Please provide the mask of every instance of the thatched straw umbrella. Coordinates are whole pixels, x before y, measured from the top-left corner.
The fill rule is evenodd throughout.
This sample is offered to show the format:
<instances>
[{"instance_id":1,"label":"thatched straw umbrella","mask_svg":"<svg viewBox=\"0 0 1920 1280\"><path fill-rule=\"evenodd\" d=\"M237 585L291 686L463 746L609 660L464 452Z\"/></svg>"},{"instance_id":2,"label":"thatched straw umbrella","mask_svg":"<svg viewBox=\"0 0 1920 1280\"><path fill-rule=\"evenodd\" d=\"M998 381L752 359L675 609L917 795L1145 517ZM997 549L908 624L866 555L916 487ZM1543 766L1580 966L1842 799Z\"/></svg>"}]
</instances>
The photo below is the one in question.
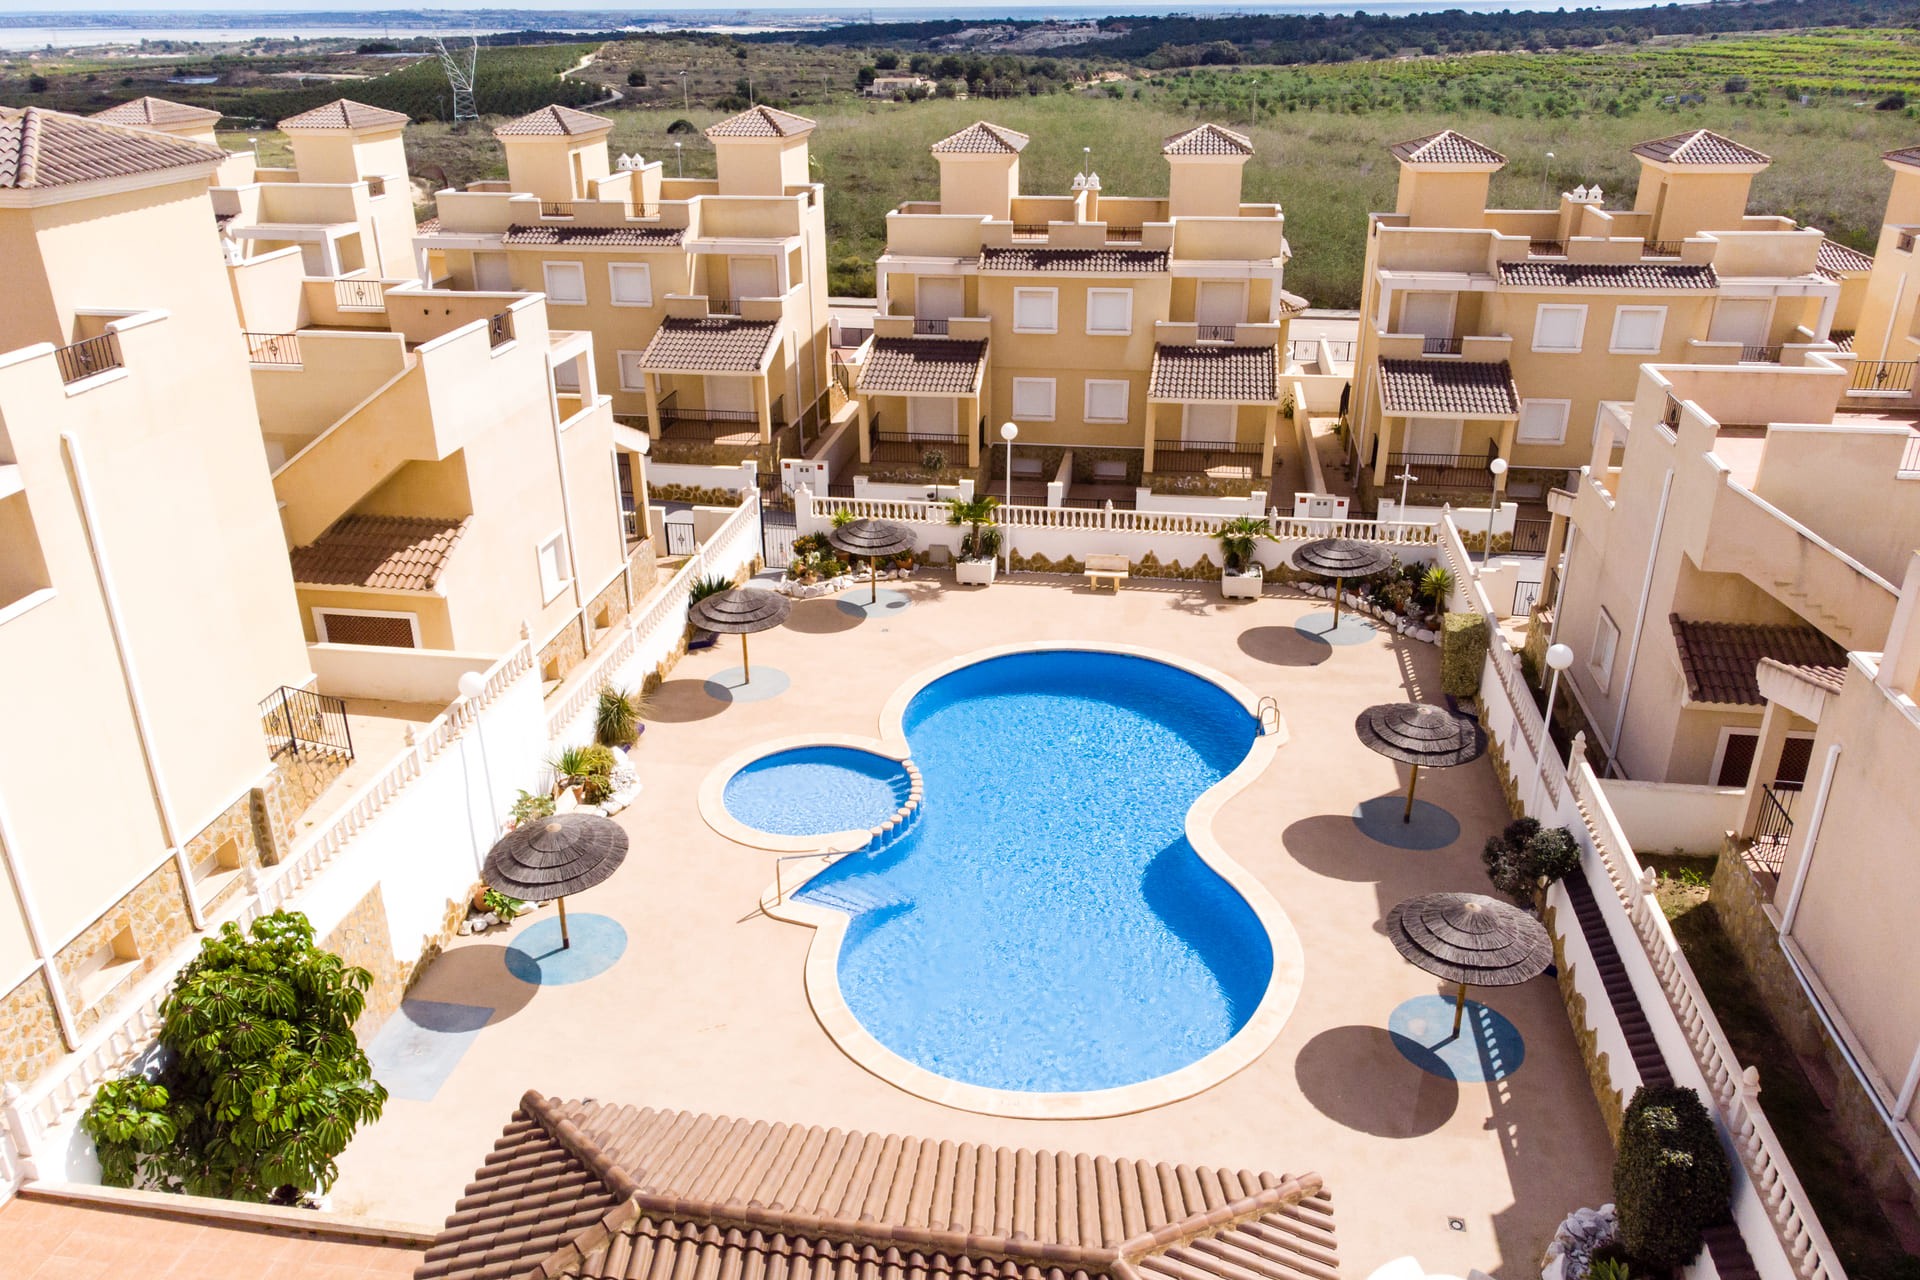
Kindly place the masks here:
<instances>
[{"instance_id":1,"label":"thatched straw umbrella","mask_svg":"<svg viewBox=\"0 0 1920 1280\"><path fill-rule=\"evenodd\" d=\"M1333 629L1338 629L1344 580L1350 577L1367 577L1385 570L1392 565L1392 556L1378 545L1361 540L1342 538L1324 538L1304 544L1293 553L1292 561L1295 568L1322 576L1332 577L1335 581Z\"/></svg>"},{"instance_id":2,"label":"thatched straw umbrella","mask_svg":"<svg viewBox=\"0 0 1920 1280\"><path fill-rule=\"evenodd\" d=\"M1386 919L1386 933L1404 958L1427 972L1456 984L1456 1007L1452 1033L1458 1036L1467 986L1512 986L1539 976L1553 961L1552 941L1545 927L1526 911L1487 896L1473 893L1439 893L1408 899L1395 906Z\"/></svg>"},{"instance_id":3,"label":"thatched straw umbrella","mask_svg":"<svg viewBox=\"0 0 1920 1280\"><path fill-rule=\"evenodd\" d=\"M592 814L563 814L528 821L507 834L489 851L483 869L483 882L499 892L527 900L557 900L563 949L570 946L564 897L602 883L622 864L629 846L625 829L607 817Z\"/></svg>"},{"instance_id":4,"label":"thatched straw umbrella","mask_svg":"<svg viewBox=\"0 0 1920 1280\"><path fill-rule=\"evenodd\" d=\"M779 626L786 620L792 606L789 598L774 591L754 588L732 588L703 598L691 607L688 615L695 625L711 632L741 634L744 683L752 682L746 636Z\"/></svg>"},{"instance_id":5,"label":"thatched straw umbrella","mask_svg":"<svg viewBox=\"0 0 1920 1280\"><path fill-rule=\"evenodd\" d=\"M877 559L915 549L917 540L912 530L903 524L868 518L861 518L833 528L827 534L828 541L835 549L852 558L865 558L870 565L871 603L877 603Z\"/></svg>"},{"instance_id":6,"label":"thatched straw umbrella","mask_svg":"<svg viewBox=\"0 0 1920 1280\"><path fill-rule=\"evenodd\" d=\"M1479 724L1468 717L1457 715L1442 707L1419 703L1390 703L1369 707L1356 718L1355 729L1362 742L1379 754L1412 766L1402 822L1411 822L1415 788L1420 767L1450 767L1476 760L1487 750L1487 736Z\"/></svg>"}]
</instances>

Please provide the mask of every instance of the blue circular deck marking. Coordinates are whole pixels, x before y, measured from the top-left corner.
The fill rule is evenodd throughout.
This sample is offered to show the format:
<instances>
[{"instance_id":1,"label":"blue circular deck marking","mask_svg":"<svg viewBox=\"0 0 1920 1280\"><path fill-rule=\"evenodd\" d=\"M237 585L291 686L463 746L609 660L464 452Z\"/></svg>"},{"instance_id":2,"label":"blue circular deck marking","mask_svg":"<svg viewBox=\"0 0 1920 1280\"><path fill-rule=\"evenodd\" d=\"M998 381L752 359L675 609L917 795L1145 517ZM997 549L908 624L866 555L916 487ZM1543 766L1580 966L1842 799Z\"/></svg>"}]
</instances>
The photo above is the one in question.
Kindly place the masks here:
<instances>
[{"instance_id":1,"label":"blue circular deck marking","mask_svg":"<svg viewBox=\"0 0 1920 1280\"><path fill-rule=\"evenodd\" d=\"M605 972L623 955L628 941L625 929L609 916L569 911L567 927L572 946L562 949L559 919L556 912L520 931L506 950L505 964L511 976L533 985L565 985L588 980Z\"/></svg>"},{"instance_id":2,"label":"blue circular deck marking","mask_svg":"<svg viewBox=\"0 0 1920 1280\"><path fill-rule=\"evenodd\" d=\"M1353 810L1352 819L1363 835L1375 841L1396 848L1425 851L1445 848L1459 838L1461 829L1458 820L1442 807L1415 798L1410 821L1403 821L1406 805L1404 792L1363 800Z\"/></svg>"},{"instance_id":3,"label":"blue circular deck marking","mask_svg":"<svg viewBox=\"0 0 1920 1280\"><path fill-rule=\"evenodd\" d=\"M862 586L838 598L835 603L841 612L860 618L876 618L896 615L906 610L911 604L911 598L899 591L882 589L877 592L877 600L872 599L874 592L870 586Z\"/></svg>"},{"instance_id":4,"label":"blue circular deck marking","mask_svg":"<svg viewBox=\"0 0 1920 1280\"><path fill-rule=\"evenodd\" d=\"M788 690L791 682L787 674L778 668L754 664L749 671L737 666L728 668L716 673L704 682L703 687L707 695L719 701L733 703L759 701L776 697Z\"/></svg>"},{"instance_id":5,"label":"blue circular deck marking","mask_svg":"<svg viewBox=\"0 0 1920 1280\"><path fill-rule=\"evenodd\" d=\"M1293 628L1302 636L1328 644L1346 646L1363 643L1382 634L1381 629L1365 616L1343 608L1338 627L1334 626L1330 607L1326 612L1316 611L1296 621Z\"/></svg>"},{"instance_id":6,"label":"blue circular deck marking","mask_svg":"<svg viewBox=\"0 0 1920 1280\"><path fill-rule=\"evenodd\" d=\"M1397 1049L1412 1063L1429 1074L1466 1083L1482 1083L1505 1079L1519 1070L1525 1055L1523 1036L1512 1022L1486 1005L1470 999L1466 1002L1459 1035L1452 1035L1454 1001L1446 996L1430 995L1410 999L1393 1010L1388 1020L1388 1030Z\"/></svg>"}]
</instances>

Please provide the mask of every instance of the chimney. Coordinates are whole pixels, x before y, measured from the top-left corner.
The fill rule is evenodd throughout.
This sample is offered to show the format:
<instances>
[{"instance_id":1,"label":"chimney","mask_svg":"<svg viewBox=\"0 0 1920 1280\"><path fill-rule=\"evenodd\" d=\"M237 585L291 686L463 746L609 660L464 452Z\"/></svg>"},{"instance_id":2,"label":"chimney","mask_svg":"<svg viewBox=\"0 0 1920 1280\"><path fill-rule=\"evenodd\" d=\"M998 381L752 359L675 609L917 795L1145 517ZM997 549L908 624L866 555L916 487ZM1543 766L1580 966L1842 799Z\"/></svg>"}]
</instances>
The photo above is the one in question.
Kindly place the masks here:
<instances>
[{"instance_id":1,"label":"chimney","mask_svg":"<svg viewBox=\"0 0 1920 1280\"><path fill-rule=\"evenodd\" d=\"M930 150L939 162L941 178L941 212L948 214L972 214L999 221L1011 221L1013 200L1019 196L1019 155L1029 141L1027 135L982 121L934 144Z\"/></svg>"},{"instance_id":2,"label":"chimney","mask_svg":"<svg viewBox=\"0 0 1920 1280\"><path fill-rule=\"evenodd\" d=\"M1243 167L1255 152L1249 138L1209 122L1167 138L1162 150L1169 163L1169 217L1238 217L1241 208Z\"/></svg>"}]
</instances>

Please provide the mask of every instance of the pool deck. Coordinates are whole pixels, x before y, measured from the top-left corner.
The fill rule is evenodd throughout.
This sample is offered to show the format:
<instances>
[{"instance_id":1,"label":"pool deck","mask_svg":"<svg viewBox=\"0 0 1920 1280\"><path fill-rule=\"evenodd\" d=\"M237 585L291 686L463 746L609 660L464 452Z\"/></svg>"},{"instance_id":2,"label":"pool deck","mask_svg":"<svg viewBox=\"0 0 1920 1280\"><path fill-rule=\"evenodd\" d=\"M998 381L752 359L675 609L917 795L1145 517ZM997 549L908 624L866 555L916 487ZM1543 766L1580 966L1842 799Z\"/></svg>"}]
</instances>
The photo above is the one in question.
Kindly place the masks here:
<instances>
[{"instance_id":1,"label":"pool deck","mask_svg":"<svg viewBox=\"0 0 1920 1280\"><path fill-rule=\"evenodd\" d=\"M1402 1055L1385 1029L1395 1008L1443 988L1401 960L1381 930L1386 911L1403 898L1442 889L1485 890L1478 847L1507 816L1489 763L1423 775L1419 793L1460 820L1460 838L1437 852L1393 850L1361 836L1349 815L1357 803L1404 787L1405 771L1359 744L1352 722L1366 704L1407 699L1439 701L1437 648L1391 636L1334 648L1298 635L1292 623L1327 606L1274 588L1260 601L1222 602L1213 583L1139 583L1093 596L1079 580L1022 575L985 589L954 588L945 577L890 584L914 601L902 612L863 621L824 599L797 604L787 627L753 639L754 668L786 671L792 687L775 699L727 704L707 695L704 678L739 661L736 642L684 658L655 698L652 722L636 755L646 792L619 820L634 837L627 863L610 882L569 901L571 912L610 915L626 928L627 950L608 972L575 985L534 987L510 977L503 960L514 931L458 940L421 977L410 998L493 1009L427 1101L398 1097L345 1154L333 1199L339 1211L428 1224L441 1222L524 1092L968 1141L1324 1175L1337 1207L1343 1272L1360 1278L1391 1258L1412 1253L1429 1273L1531 1278L1551 1230L1569 1210L1607 1201L1612 1152L1553 981L1480 993L1524 1038L1525 1060L1508 1078L1484 1085L1428 1075ZM1224 803L1212 826L1220 845L1283 904L1305 947L1304 987L1275 1044L1244 1070L1196 1096L1151 1110L1096 1120L1021 1120L962 1112L904 1093L858 1067L826 1036L807 1003L803 975L812 930L758 913L775 854L730 843L701 819L697 793L718 762L755 744L805 734L877 735L882 708L905 680L966 653L1022 641L1120 643L1163 651L1212 667L1279 701L1290 735L1260 778Z\"/></svg>"}]
</instances>

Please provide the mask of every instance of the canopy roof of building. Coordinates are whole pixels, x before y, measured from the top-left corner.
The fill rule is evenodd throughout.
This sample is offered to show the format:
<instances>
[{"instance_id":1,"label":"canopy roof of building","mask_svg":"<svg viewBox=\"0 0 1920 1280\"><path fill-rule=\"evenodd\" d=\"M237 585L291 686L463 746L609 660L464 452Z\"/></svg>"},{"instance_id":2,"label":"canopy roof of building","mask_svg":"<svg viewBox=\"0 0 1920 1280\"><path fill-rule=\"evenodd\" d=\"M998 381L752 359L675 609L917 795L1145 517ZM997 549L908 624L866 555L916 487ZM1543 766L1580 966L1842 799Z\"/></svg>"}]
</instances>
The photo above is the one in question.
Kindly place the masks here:
<instances>
[{"instance_id":1,"label":"canopy roof of building","mask_svg":"<svg viewBox=\"0 0 1920 1280\"><path fill-rule=\"evenodd\" d=\"M816 122L808 118L762 105L758 105L707 128L704 135L710 138L782 138L804 136L816 128Z\"/></svg>"},{"instance_id":2,"label":"canopy roof of building","mask_svg":"<svg viewBox=\"0 0 1920 1280\"><path fill-rule=\"evenodd\" d=\"M980 266L983 271L1003 273L1051 273L1138 274L1165 273L1169 271L1169 252L1162 250L1091 248L1037 248L988 246L981 249Z\"/></svg>"},{"instance_id":3,"label":"canopy roof of building","mask_svg":"<svg viewBox=\"0 0 1920 1280\"><path fill-rule=\"evenodd\" d=\"M1519 401L1509 362L1383 358L1379 361L1381 397L1385 413L1411 416L1518 417Z\"/></svg>"},{"instance_id":4,"label":"canopy roof of building","mask_svg":"<svg viewBox=\"0 0 1920 1280\"><path fill-rule=\"evenodd\" d=\"M1707 129L1699 129L1641 143L1631 149L1634 155L1659 163L1708 167L1765 167L1771 163L1770 157Z\"/></svg>"},{"instance_id":5,"label":"canopy roof of building","mask_svg":"<svg viewBox=\"0 0 1920 1280\"><path fill-rule=\"evenodd\" d=\"M1561 261L1527 259L1506 261L1499 263L1500 284L1511 286L1569 289L1709 290L1719 287L1718 275L1710 264L1626 262L1618 263Z\"/></svg>"},{"instance_id":6,"label":"canopy roof of building","mask_svg":"<svg viewBox=\"0 0 1920 1280\"><path fill-rule=\"evenodd\" d=\"M614 122L606 117L555 104L544 107L503 124L494 130L495 137L556 136L580 136L597 134L612 129Z\"/></svg>"},{"instance_id":7,"label":"canopy roof of building","mask_svg":"<svg viewBox=\"0 0 1920 1280\"><path fill-rule=\"evenodd\" d=\"M1758 706L1766 702L1760 691L1757 670L1760 662L1767 658L1805 678L1816 679L1836 692L1845 675L1846 659L1844 649L1811 626L1685 621L1675 613L1669 617L1690 701L1707 703Z\"/></svg>"},{"instance_id":8,"label":"canopy roof of building","mask_svg":"<svg viewBox=\"0 0 1920 1280\"><path fill-rule=\"evenodd\" d=\"M933 144L931 150L933 154L1017 154L1023 150L1029 141L1028 135L981 120Z\"/></svg>"},{"instance_id":9,"label":"canopy roof of building","mask_svg":"<svg viewBox=\"0 0 1920 1280\"><path fill-rule=\"evenodd\" d=\"M1163 146L1163 154L1169 156L1252 156L1255 149L1248 137L1213 123L1204 123L1191 129L1169 136Z\"/></svg>"},{"instance_id":10,"label":"canopy roof of building","mask_svg":"<svg viewBox=\"0 0 1920 1280\"><path fill-rule=\"evenodd\" d=\"M711 316L703 318L666 317L641 355L642 368L658 372L753 373L763 369L779 336L775 323Z\"/></svg>"},{"instance_id":11,"label":"canopy roof of building","mask_svg":"<svg viewBox=\"0 0 1920 1280\"><path fill-rule=\"evenodd\" d=\"M585 225L513 224L502 236L503 245L591 245L654 248L675 248L684 242L686 228L651 225L619 225L599 226ZM416 231L423 233L427 225L423 223ZM434 232L441 232L436 220Z\"/></svg>"},{"instance_id":12,"label":"canopy roof of building","mask_svg":"<svg viewBox=\"0 0 1920 1280\"><path fill-rule=\"evenodd\" d=\"M894 338L876 336L859 374L858 389L864 393L895 394L970 395L980 389L987 348L987 342L933 337Z\"/></svg>"},{"instance_id":13,"label":"canopy roof of building","mask_svg":"<svg viewBox=\"0 0 1920 1280\"><path fill-rule=\"evenodd\" d=\"M191 123L209 123L221 119L221 113L214 110L150 96L144 96L93 113L89 118L106 123L149 128L158 128Z\"/></svg>"},{"instance_id":14,"label":"canopy roof of building","mask_svg":"<svg viewBox=\"0 0 1920 1280\"><path fill-rule=\"evenodd\" d=\"M1500 166L1506 164L1506 156L1450 128L1436 133L1395 144L1389 148L1394 157L1405 164L1424 165Z\"/></svg>"},{"instance_id":15,"label":"canopy roof of building","mask_svg":"<svg viewBox=\"0 0 1920 1280\"><path fill-rule=\"evenodd\" d=\"M431 590L437 582L450 555L465 530L466 519L454 518L349 514L334 523L309 545L294 548L290 554L295 583L314 586L348 586L387 590Z\"/></svg>"},{"instance_id":16,"label":"canopy roof of building","mask_svg":"<svg viewBox=\"0 0 1920 1280\"><path fill-rule=\"evenodd\" d=\"M372 106L342 98L279 121L276 127L281 130L351 130L403 126L410 122L410 117L405 113Z\"/></svg>"},{"instance_id":17,"label":"canopy roof of building","mask_svg":"<svg viewBox=\"0 0 1920 1280\"><path fill-rule=\"evenodd\" d=\"M1149 398L1176 402L1217 401L1241 403L1266 403L1277 399L1278 373L1277 347L1265 346L1206 345L1202 346L1158 345L1155 351L1149 386Z\"/></svg>"},{"instance_id":18,"label":"canopy roof of building","mask_svg":"<svg viewBox=\"0 0 1920 1280\"><path fill-rule=\"evenodd\" d=\"M0 108L0 189L40 190L86 182L216 163L225 159L227 153L217 148L151 131L31 107L23 109Z\"/></svg>"}]
</instances>

